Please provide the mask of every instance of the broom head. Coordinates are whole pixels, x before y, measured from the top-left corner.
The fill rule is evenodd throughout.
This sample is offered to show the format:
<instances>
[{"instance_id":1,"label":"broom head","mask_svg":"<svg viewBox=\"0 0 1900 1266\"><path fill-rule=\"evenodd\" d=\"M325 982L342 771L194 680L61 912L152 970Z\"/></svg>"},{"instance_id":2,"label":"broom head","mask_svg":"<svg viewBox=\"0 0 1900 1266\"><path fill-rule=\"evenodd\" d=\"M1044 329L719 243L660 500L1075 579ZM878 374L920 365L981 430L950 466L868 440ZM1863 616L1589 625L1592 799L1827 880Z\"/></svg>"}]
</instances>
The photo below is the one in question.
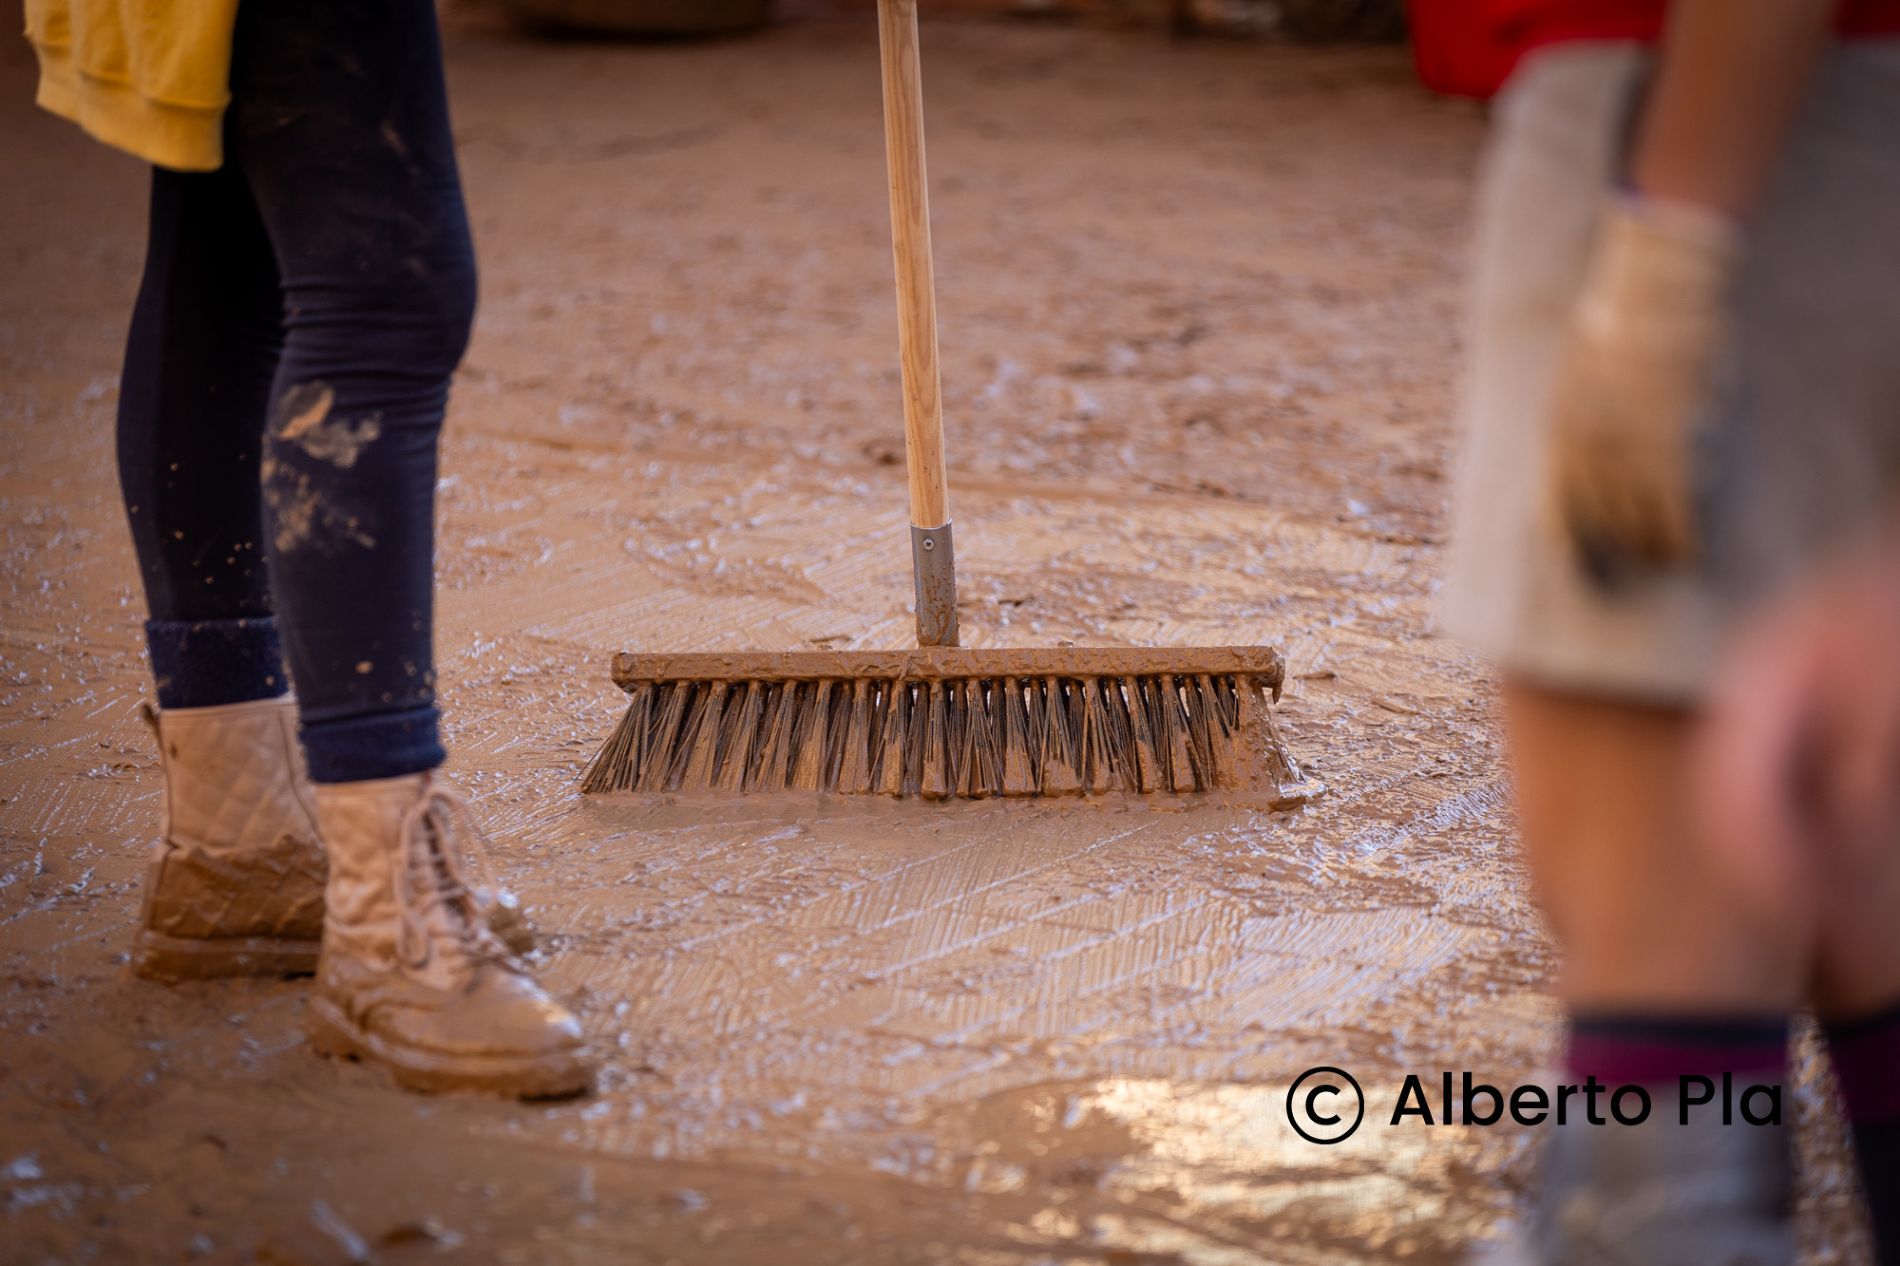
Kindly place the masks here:
<instances>
[{"instance_id":1,"label":"broom head","mask_svg":"<svg viewBox=\"0 0 1900 1266\"><path fill-rule=\"evenodd\" d=\"M1278 698L1286 667L1278 652L1266 646L1180 649L1115 647L1038 649L933 647L914 650L764 653L619 654L613 660L612 679L632 696L626 715L584 775L583 791L653 793L810 791L940 799L1123 793L1137 795L1269 790L1299 776L1273 729L1267 705Z\"/></svg>"}]
</instances>

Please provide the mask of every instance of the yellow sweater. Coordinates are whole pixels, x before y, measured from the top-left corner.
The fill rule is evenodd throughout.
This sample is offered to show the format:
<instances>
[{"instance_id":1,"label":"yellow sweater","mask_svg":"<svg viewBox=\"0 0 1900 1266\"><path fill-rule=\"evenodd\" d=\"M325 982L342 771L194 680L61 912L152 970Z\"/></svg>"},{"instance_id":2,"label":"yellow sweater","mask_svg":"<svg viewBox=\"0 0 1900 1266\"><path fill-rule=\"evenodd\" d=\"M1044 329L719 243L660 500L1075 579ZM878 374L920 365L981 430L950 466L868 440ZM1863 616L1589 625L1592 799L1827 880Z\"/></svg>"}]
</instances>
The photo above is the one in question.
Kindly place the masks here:
<instances>
[{"instance_id":1,"label":"yellow sweater","mask_svg":"<svg viewBox=\"0 0 1900 1266\"><path fill-rule=\"evenodd\" d=\"M160 166L182 170L214 170L222 163L221 122L229 96L229 71L237 0L25 0L26 34L38 54L41 73L37 104L74 122L97 139Z\"/></svg>"}]
</instances>

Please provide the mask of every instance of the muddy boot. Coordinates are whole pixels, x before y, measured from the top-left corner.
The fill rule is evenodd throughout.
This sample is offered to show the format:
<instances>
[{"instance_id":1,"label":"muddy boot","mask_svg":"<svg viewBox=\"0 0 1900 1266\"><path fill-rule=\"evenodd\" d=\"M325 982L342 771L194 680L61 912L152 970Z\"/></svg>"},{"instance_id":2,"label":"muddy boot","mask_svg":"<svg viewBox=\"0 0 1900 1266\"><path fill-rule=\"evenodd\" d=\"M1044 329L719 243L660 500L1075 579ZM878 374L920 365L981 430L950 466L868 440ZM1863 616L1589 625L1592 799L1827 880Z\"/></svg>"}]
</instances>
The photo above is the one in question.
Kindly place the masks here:
<instances>
[{"instance_id":1,"label":"muddy boot","mask_svg":"<svg viewBox=\"0 0 1900 1266\"><path fill-rule=\"evenodd\" d=\"M579 1093L591 1084L591 1067L576 1019L541 990L490 929L465 878L473 827L467 805L430 775L317 786L318 815L330 862L322 957L310 1013L313 1044L323 1053L371 1060L389 1067L400 1085L417 1090L483 1090L531 1099Z\"/></svg>"},{"instance_id":2,"label":"muddy boot","mask_svg":"<svg viewBox=\"0 0 1900 1266\"><path fill-rule=\"evenodd\" d=\"M165 828L150 864L131 962L136 975L170 981L236 976L281 976L311 973L317 966L323 911L324 861L297 741L295 700L284 696L227 705L145 713L157 734L165 783Z\"/></svg>"},{"instance_id":3,"label":"muddy boot","mask_svg":"<svg viewBox=\"0 0 1900 1266\"><path fill-rule=\"evenodd\" d=\"M471 891L476 903L489 928L512 953L519 955L531 954L538 946L537 937L513 893L485 878L479 878Z\"/></svg>"}]
</instances>

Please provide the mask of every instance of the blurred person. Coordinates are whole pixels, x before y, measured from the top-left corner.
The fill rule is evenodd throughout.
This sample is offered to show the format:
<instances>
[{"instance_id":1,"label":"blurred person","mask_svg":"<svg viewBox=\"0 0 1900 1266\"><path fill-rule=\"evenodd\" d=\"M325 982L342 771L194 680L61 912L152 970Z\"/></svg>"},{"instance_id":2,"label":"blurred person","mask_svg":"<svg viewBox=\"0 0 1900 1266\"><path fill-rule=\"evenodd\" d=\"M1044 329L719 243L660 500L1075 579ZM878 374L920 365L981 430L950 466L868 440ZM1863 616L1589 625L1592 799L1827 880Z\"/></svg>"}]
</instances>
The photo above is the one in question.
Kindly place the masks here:
<instances>
[{"instance_id":1,"label":"blurred person","mask_svg":"<svg viewBox=\"0 0 1900 1266\"><path fill-rule=\"evenodd\" d=\"M1816 580L1753 620L1730 651L1697 748L1696 783L1707 836L1755 908L1813 928L1808 994L1829 1046L1883 1264L1900 1263L1900 935L1894 924L1900 909L1900 521L1849 554Z\"/></svg>"},{"instance_id":2,"label":"blurred person","mask_svg":"<svg viewBox=\"0 0 1900 1266\"><path fill-rule=\"evenodd\" d=\"M1645 1086L1654 1108L1636 1127L1571 1119L1552 1128L1536 1203L1518 1250L1533 1261L1778 1263L1792 1259L1787 1103L1768 1125L1724 1124L1722 1106L1692 1104L1683 1078L1784 1087L1789 1016L1807 1000L1817 927L1813 904L1766 900L1702 813L1693 772L1696 737L1722 673L1720 649L1752 608L1817 571L1818 560L1877 517L1900 485L1900 150L1900 5L1888 0L1510 0L1487 7L1486 56L1505 46L1516 66L1498 109L1483 176L1465 428L1446 627L1498 661L1524 847L1541 903L1565 953L1558 989L1570 1016L1564 1082Z\"/></svg>"},{"instance_id":3,"label":"blurred person","mask_svg":"<svg viewBox=\"0 0 1900 1266\"><path fill-rule=\"evenodd\" d=\"M40 104L152 165L147 261L129 329L117 418L119 474L150 618L145 627L159 707L154 718L166 788L164 828L148 872L132 962L139 975L168 980L316 972L310 1030L319 1049L380 1062L409 1087L546 1095L583 1090L591 1075L576 1019L546 995L500 937L525 937L509 899L481 883L472 810L442 782L432 643L433 509L439 428L473 317L477 274L452 142L434 0L221 0L179 5L26 0L27 31L41 62Z\"/></svg>"}]
</instances>

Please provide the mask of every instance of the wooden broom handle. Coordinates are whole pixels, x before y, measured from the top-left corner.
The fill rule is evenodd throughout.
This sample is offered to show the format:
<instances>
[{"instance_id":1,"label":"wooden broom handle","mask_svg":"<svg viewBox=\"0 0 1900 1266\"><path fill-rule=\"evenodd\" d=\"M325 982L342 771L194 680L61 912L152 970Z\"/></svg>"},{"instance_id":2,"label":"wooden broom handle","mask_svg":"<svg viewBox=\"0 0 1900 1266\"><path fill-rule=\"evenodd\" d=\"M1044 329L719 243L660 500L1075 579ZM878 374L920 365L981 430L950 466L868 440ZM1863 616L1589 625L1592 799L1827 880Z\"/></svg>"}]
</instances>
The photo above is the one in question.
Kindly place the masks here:
<instances>
[{"instance_id":1,"label":"wooden broom handle","mask_svg":"<svg viewBox=\"0 0 1900 1266\"><path fill-rule=\"evenodd\" d=\"M883 100L898 311L911 523L917 528L930 529L949 523L931 241L926 182L916 0L878 0Z\"/></svg>"}]
</instances>

